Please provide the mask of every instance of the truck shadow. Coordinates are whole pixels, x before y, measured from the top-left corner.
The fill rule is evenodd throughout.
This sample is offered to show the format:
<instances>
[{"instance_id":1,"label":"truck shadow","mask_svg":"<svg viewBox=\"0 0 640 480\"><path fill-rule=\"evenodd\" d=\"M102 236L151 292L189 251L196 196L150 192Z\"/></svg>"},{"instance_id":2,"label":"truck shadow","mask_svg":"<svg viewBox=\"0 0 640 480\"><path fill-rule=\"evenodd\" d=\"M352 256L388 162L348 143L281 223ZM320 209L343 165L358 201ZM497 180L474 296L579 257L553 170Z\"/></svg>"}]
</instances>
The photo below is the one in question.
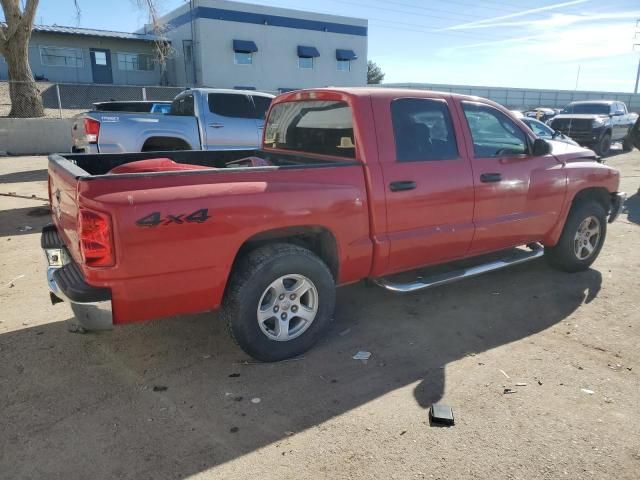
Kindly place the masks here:
<instances>
[{"instance_id":1,"label":"truck shadow","mask_svg":"<svg viewBox=\"0 0 640 480\"><path fill-rule=\"evenodd\" d=\"M0 395L4 412L0 419L0 447L3 453L0 467L8 478L38 477L75 478L81 471L84 478L185 478L265 447L280 455L288 436L314 427L322 429L325 422L402 387L414 384L414 400L425 409L443 396L446 365L472 353L477 353L529 337L556 324L598 295L603 277L595 270L569 275L553 271L542 261L409 296L400 296L360 284L339 289L336 319L327 336L303 358L276 364L253 364L227 337L217 315L205 314L123 327L100 334L74 335L67 333L63 321L0 335ZM360 349L373 353L367 364L350 357Z\"/></svg>"},{"instance_id":2,"label":"truck shadow","mask_svg":"<svg viewBox=\"0 0 640 480\"><path fill-rule=\"evenodd\" d=\"M624 209L627 214L627 218L629 222L640 224L640 193L635 193L626 200L624 207Z\"/></svg>"},{"instance_id":3,"label":"truck shadow","mask_svg":"<svg viewBox=\"0 0 640 480\"><path fill-rule=\"evenodd\" d=\"M3 174L0 175L0 184L13 183L31 182L38 181L48 181L48 169L39 169L37 170L33 170L14 172Z\"/></svg>"},{"instance_id":4,"label":"truck shadow","mask_svg":"<svg viewBox=\"0 0 640 480\"><path fill-rule=\"evenodd\" d=\"M49 207L36 199L31 207L18 208L6 210L0 210L0 237L11 237L39 233L45 225L51 223L51 219Z\"/></svg>"}]
</instances>

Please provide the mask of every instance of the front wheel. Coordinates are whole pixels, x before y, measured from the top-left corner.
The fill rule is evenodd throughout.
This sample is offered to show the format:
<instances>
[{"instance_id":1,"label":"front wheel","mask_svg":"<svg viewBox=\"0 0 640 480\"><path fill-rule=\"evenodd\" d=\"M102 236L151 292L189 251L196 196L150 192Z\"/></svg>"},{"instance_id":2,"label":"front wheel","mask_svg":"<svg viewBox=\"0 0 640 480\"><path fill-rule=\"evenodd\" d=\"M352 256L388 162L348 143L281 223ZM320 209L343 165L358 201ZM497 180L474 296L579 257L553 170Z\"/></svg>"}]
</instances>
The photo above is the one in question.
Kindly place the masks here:
<instances>
[{"instance_id":1,"label":"front wheel","mask_svg":"<svg viewBox=\"0 0 640 480\"><path fill-rule=\"evenodd\" d=\"M601 157L605 157L609 154L611 146L611 133L605 133L598 143L594 146L594 150L597 155Z\"/></svg>"},{"instance_id":2,"label":"front wheel","mask_svg":"<svg viewBox=\"0 0 640 480\"><path fill-rule=\"evenodd\" d=\"M607 223L605 210L600 203L593 201L587 201L573 206L566 221L561 237L555 246L545 248L545 255L552 266L567 272L575 272L588 269L598 256L605 240Z\"/></svg>"},{"instance_id":3,"label":"front wheel","mask_svg":"<svg viewBox=\"0 0 640 480\"><path fill-rule=\"evenodd\" d=\"M234 270L226 293L221 314L226 321L231 336L247 354L258 360L270 362L282 360L302 354L311 348L321 337L332 318L335 304L335 283L331 273L323 261L307 249L292 244L273 244L256 249L245 256Z\"/></svg>"}]
</instances>

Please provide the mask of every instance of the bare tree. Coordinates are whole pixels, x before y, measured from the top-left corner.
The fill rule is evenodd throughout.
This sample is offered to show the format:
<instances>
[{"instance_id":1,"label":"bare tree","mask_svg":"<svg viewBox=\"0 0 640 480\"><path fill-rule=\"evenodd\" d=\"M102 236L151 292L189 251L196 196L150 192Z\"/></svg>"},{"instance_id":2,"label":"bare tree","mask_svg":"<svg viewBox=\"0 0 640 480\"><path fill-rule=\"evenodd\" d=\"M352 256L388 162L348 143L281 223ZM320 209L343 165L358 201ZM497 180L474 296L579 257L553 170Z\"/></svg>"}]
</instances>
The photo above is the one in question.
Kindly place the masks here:
<instances>
[{"instance_id":1,"label":"bare tree","mask_svg":"<svg viewBox=\"0 0 640 480\"><path fill-rule=\"evenodd\" d=\"M0 23L0 54L5 58L8 68L10 98L12 106L9 117L44 117L44 112L41 98L29 64L28 49L36 11L40 0L0 0L0 5L5 15L5 23ZM147 9L154 31L158 36L156 43L156 58L163 67L170 52L170 45L164 38L162 34L163 30L154 0L135 0L137 7ZM72 0L79 19L81 11L78 0Z\"/></svg>"},{"instance_id":2,"label":"bare tree","mask_svg":"<svg viewBox=\"0 0 640 480\"><path fill-rule=\"evenodd\" d=\"M22 9L20 0L0 0L5 17L5 23L0 25L0 54L5 58L8 68L10 98L12 107L9 116L14 117L40 117L44 115L42 103L28 60L28 47L35 15L39 0L27 0Z\"/></svg>"}]
</instances>

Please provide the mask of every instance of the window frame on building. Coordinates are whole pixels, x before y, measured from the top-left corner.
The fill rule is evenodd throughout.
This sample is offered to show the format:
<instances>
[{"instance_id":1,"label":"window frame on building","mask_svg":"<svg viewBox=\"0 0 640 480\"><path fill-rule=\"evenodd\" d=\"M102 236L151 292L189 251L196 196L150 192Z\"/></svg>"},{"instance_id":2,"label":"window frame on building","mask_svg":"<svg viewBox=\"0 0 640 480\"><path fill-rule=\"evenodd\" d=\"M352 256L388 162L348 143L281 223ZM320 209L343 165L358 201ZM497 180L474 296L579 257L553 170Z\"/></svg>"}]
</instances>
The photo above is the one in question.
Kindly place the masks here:
<instances>
[{"instance_id":1,"label":"window frame on building","mask_svg":"<svg viewBox=\"0 0 640 480\"><path fill-rule=\"evenodd\" d=\"M234 51L233 53L234 63L235 65L242 66L249 66L253 65L253 59L254 55L253 52ZM243 62L239 61L239 58L242 58L243 56L249 60L248 62Z\"/></svg>"},{"instance_id":2,"label":"window frame on building","mask_svg":"<svg viewBox=\"0 0 640 480\"><path fill-rule=\"evenodd\" d=\"M308 70L313 70L315 65L314 58L315 57L298 57L298 67L299 69ZM310 66L303 66L301 62L303 61L308 61L310 62Z\"/></svg>"},{"instance_id":3,"label":"window frame on building","mask_svg":"<svg viewBox=\"0 0 640 480\"><path fill-rule=\"evenodd\" d=\"M39 45L40 62L42 66L52 67L75 68L77 69L84 68L84 52L82 48L72 47L64 47L49 45ZM75 61L75 65L67 64L65 59L65 64L61 64L49 63L45 61L45 57L73 58ZM78 55L73 56L53 55L50 53L46 53L47 49L74 51Z\"/></svg>"},{"instance_id":4,"label":"window frame on building","mask_svg":"<svg viewBox=\"0 0 640 480\"><path fill-rule=\"evenodd\" d=\"M119 71L134 72L152 72L156 70L156 69L152 54L139 52L122 52L118 51L116 54L116 64ZM139 68L126 68L121 68L121 56L134 56L138 57L135 65ZM148 65L151 68L145 69L140 68L139 56L149 57L149 61ZM125 60L124 65L133 65L133 62L129 62Z\"/></svg>"},{"instance_id":5,"label":"window frame on building","mask_svg":"<svg viewBox=\"0 0 640 480\"><path fill-rule=\"evenodd\" d=\"M337 71L342 72L350 72L351 70L351 60L336 60L337 67ZM345 68L341 68L341 66L343 66L346 65L346 70Z\"/></svg>"}]
</instances>

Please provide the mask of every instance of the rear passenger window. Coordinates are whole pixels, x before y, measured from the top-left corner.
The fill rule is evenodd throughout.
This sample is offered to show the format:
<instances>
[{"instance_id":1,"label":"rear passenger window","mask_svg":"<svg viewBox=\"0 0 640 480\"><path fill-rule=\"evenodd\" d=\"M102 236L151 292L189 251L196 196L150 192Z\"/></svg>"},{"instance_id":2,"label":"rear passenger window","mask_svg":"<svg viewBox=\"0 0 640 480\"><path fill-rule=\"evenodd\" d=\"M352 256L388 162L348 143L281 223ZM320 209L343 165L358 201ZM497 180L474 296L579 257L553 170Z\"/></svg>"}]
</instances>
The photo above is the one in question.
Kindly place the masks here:
<instances>
[{"instance_id":1,"label":"rear passenger window","mask_svg":"<svg viewBox=\"0 0 640 480\"><path fill-rule=\"evenodd\" d=\"M458 151L453 127L448 107L445 100L403 98L395 100L391 103L391 109L396 149L396 157L399 162L445 160L458 158Z\"/></svg>"},{"instance_id":2,"label":"rear passenger window","mask_svg":"<svg viewBox=\"0 0 640 480\"><path fill-rule=\"evenodd\" d=\"M243 118L254 118L255 116L254 110L251 101L247 95L241 94L215 93L208 94L208 101L210 112L224 117Z\"/></svg>"},{"instance_id":3,"label":"rear passenger window","mask_svg":"<svg viewBox=\"0 0 640 480\"><path fill-rule=\"evenodd\" d=\"M267 112L271 104L272 99L268 97L256 96L252 96L255 108L255 114L254 118L261 120L265 118Z\"/></svg>"},{"instance_id":4,"label":"rear passenger window","mask_svg":"<svg viewBox=\"0 0 640 480\"><path fill-rule=\"evenodd\" d=\"M193 95L186 95L174 100L171 105L170 114L180 116L195 116L194 102Z\"/></svg>"},{"instance_id":5,"label":"rear passenger window","mask_svg":"<svg viewBox=\"0 0 640 480\"><path fill-rule=\"evenodd\" d=\"M264 148L270 148L328 155L351 158L355 158L355 143L352 120L352 112L347 103L339 101L327 101L314 100L310 101L285 102L274 105L268 118L265 133Z\"/></svg>"}]
</instances>

